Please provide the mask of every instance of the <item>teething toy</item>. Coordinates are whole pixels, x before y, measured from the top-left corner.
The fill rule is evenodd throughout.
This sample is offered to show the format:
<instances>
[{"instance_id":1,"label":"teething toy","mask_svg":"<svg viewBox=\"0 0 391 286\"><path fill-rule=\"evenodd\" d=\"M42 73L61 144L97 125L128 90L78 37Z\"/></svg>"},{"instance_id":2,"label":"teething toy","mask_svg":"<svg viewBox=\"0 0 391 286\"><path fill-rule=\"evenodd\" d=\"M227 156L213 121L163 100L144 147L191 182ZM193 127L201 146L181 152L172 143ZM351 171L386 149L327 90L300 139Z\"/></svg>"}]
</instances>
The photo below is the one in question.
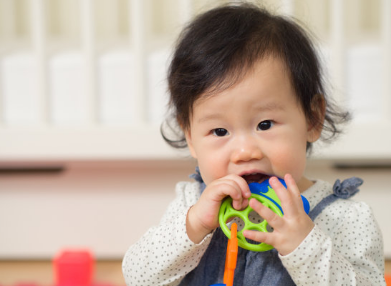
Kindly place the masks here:
<instances>
[{"instance_id":1,"label":"teething toy","mask_svg":"<svg viewBox=\"0 0 391 286\"><path fill-rule=\"evenodd\" d=\"M230 238L231 234L227 224L228 220L235 217L240 218L244 223L244 227L239 231L237 231L238 245L243 248L248 250L260 252L273 249L273 246L264 243L256 244L248 242L243 234L243 230L255 230L263 232L268 232L268 224L266 219L259 223L250 222L249 215L253 210L250 206L241 211L235 210L232 206L232 197L227 197L223 202L220 208L219 215L219 219L220 227L228 238ZM249 187L252 194L249 199L254 198L280 216L283 216L283 212L280 201L274 190L271 187L268 180L261 183L250 183ZM301 196L303 203L304 210L308 214L310 208L308 200L303 196ZM286 183L281 179L278 180L286 187Z\"/></svg>"},{"instance_id":2,"label":"teething toy","mask_svg":"<svg viewBox=\"0 0 391 286\"><path fill-rule=\"evenodd\" d=\"M236 269L238 250L237 228L237 223L233 223L231 227L231 238L228 240L226 258L224 276L224 284L227 286L233 286L235 267Z\"/></svg>"},{"instance_id":3,"label":"teething toy","mask_svg":"<svg viewBox=\"0 0 391 286\"><path fill-rule=\"evenodd\" d=\"M234 273L236 268L238 252L237 226L237 224L236 223L232 223L231 230L231 238L228 240L227 247L225 266L223 281L225 283L214 284L209 286L233 286L234 278Z\"/></svg>"}]
</instances>

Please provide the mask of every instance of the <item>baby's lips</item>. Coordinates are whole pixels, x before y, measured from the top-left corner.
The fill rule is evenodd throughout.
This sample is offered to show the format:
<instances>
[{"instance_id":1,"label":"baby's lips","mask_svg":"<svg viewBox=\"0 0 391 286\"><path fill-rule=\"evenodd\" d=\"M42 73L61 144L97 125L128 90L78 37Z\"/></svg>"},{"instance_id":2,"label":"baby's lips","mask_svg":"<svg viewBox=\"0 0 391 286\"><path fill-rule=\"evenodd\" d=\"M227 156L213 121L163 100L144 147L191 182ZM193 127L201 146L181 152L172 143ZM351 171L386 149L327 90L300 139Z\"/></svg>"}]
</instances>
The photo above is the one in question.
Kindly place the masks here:
<instances>
[{"instance_id":1,"label":"baby's lips","mask_svg":"<svg viewBox=\"0 0 391 286\"><path fill-rule=\"evenodd\" d=\"M269 175L259 172L252 172L254 173L250 173L241 175L241 176L245 181L246 179L247 184L253 183L254 182L261 183L264 181L268 180L270 177Z\"/></svg>"}]
</instances>

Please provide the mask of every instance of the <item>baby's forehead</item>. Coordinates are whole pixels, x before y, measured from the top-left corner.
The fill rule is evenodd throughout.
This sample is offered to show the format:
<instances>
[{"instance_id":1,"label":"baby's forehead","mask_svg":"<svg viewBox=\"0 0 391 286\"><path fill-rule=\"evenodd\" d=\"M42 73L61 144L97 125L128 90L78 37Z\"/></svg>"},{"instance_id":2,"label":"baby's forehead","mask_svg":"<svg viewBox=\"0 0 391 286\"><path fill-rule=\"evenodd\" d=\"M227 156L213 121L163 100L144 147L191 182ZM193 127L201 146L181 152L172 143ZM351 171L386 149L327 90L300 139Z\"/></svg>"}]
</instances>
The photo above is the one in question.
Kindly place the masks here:
<instances>
[{"instance_id":1,"label":"baby's forehead","mask_svg":"<svg viewBox=\"0 0 391 286\"><path fill-rule=\"evenodd\" d=\"M281 75L283 75L284 80L293 88L292 74L288 67L285 60L277 56L269 55L258 59L247 66L243 66L239 69L234 68L230 71L224 74L208 87L207 87L205 91L197 96L195 101L193 104L202 102L209 98L222 93L229 89L235 88L235 86L240 85L244 81L250 77L258 77L262 74L268 74L270 79L278 75L281 80Z\"/></svg>"},{"instance_id":2,"label":"baby's forehead","mask_svg":"<svg viewBox=\"0 0 391 286\"><path fill-rule=\"evenodd\" d=\"M238 106L244 104L250 109L256 108L261 111L276 110L281 110L283 106L287 103L297 104L297 99L294 88L291 83L290 79L287 75L281 62L270 57L269 59L258 62L251 71L247 73L242 79L228 87L205 94L193 103L195 108L208 108L210 105L216 108L229 108L233 105Z\"/></svg>"}]
</instances>

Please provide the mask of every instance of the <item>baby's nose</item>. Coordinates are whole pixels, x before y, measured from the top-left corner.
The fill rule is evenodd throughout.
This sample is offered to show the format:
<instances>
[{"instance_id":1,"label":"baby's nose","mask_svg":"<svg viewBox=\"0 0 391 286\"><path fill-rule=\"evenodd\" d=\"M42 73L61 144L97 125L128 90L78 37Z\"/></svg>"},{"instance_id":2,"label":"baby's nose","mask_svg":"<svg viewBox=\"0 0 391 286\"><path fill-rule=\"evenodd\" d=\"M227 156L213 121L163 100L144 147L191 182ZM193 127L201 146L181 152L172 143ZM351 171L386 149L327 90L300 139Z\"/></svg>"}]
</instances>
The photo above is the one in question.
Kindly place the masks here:
<instances>
[{"instance_id":1,"label":"baby's nose","mask_svg":"<svg viewBox=\"0 0 391 286\"><path fill-rule=\"evenodd\" d=\"M231 157L231 161L235 163L242 162L244 162L252 160L258 160L262 158L263 154L259 145L255 139L250 136L246 136L246 137L236 141L234 144L235 145L232 152Z\"/></svg>"}]
</instances>

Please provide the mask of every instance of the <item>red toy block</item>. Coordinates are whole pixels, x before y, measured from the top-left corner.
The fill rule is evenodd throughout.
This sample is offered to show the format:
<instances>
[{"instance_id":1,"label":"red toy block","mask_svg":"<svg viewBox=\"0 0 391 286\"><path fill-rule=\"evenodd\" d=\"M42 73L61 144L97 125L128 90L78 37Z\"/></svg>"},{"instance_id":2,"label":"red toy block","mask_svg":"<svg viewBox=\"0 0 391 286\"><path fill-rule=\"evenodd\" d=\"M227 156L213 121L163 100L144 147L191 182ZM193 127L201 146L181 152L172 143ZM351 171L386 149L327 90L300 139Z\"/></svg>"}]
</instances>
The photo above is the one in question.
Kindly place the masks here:
<instances>
[{"instance_id":1,"label":"red toy block","mask_svg":"<svg viewBox=\"0 0 391 286\"><path fill-rule=\"evenodd\" d=\"M92 283L93 274L94 270L94 258L92 254L89 250L63 250L53 259L54 266L55 286L90 286Z\"/></svg>"},{"instance_id":2,"label":"red toy block","mask_svg":"<svg viewBox=\"0 0 391 286\"><path fill-rule=\"evenodd\" d=\"M385 278L386 284L387 286L391 286L391 274L385 274Z\"/></svg>"}]
</instances>

